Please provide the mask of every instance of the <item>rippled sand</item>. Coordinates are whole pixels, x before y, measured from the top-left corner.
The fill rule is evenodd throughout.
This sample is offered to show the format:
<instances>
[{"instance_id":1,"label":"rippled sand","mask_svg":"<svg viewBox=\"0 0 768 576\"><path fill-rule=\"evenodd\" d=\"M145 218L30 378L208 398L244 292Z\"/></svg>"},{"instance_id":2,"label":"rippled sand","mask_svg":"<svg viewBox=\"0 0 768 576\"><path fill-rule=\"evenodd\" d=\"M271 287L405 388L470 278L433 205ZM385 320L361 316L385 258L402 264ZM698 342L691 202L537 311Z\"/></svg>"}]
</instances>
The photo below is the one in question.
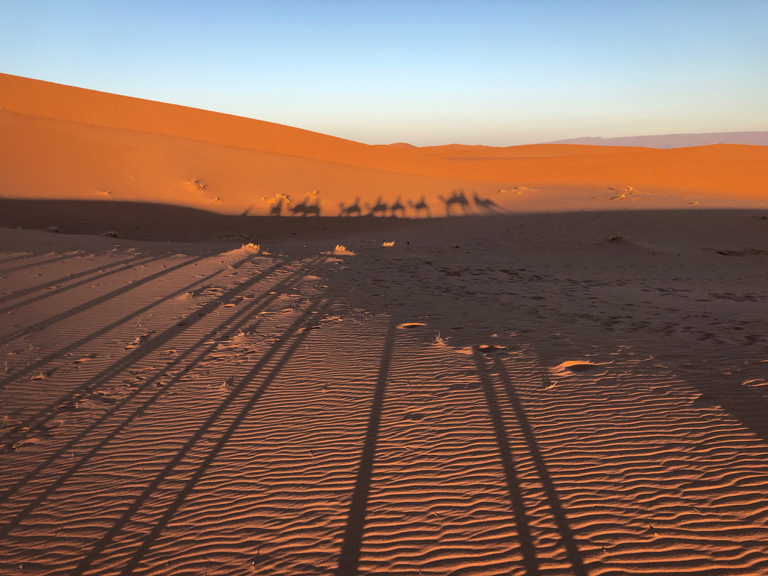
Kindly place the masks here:
<instances>
[{"instance_id":1,"label":"rippled sand","mask_svg":"<svg viewBox=\"0 0 768 576\"><path fill-rule=\"evenodd\" d=\"M295 220L245 241L151 242L0 228L0 359L4 364L0 394L0 572L43 574L681 574L759 574L768 570L768 348L767 311L768 222L755 212L672 212L559 214L374 223L369 232L329 218L319 230ZM333 253L338 243L354 254ZM148 230L159 241L164 230Z\"/></svg>"}]
</instances>

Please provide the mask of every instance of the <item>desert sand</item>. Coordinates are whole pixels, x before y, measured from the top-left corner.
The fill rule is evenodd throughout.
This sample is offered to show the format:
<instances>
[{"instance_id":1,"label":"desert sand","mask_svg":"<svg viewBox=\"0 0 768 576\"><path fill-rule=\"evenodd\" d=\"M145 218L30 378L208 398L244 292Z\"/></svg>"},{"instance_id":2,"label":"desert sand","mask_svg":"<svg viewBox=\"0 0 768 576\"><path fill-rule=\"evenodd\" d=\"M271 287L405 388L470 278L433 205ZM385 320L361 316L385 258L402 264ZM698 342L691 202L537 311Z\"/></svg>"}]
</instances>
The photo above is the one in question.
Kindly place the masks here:
<instances>
[{"instance_id":1,"label":"desert sand","mask_svg":"<svg viewBox=\"0 0 768 576\"><path fill-rule=\"evenodd\" d=\"M5 76L0 78L4 153L0 158L0 499L0 572L4 574L423 574L765 574L768 570L768 226L762 147L728 145L670 150L555 145L508 148L369 146L275 125ZM269 215L280 193L299 203L312 190L321 214ZM338 216L358 198L362 216ZM442 203L463 189L468 205ZM393 219L391 205L399 194L403 208ZM432 217L412 207L423 197ZM380 196L387 209L368 216Z\"/></svg>"}]
</instances>

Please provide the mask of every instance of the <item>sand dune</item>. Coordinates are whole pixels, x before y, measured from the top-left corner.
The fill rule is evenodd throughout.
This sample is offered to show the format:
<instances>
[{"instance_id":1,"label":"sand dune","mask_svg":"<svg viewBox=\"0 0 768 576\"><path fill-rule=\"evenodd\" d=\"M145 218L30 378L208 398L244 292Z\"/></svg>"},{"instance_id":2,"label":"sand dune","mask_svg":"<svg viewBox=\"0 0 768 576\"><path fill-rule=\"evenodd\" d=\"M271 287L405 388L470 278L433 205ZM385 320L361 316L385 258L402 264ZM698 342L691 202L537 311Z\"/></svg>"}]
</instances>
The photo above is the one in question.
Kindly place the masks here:
<instances>
[{"instance_id":1,"label":"sand dune","mask_svg":"<svg viewBox=\"0 0 768 576\"><path fill-rule=\"evenodd\" d=\"M728 145L668 150L564 145L540 145L503 148L452 146L421 148L402 146L371 146L266 122L103 93L0 74L0 138L5 153L0 157L0 194L4 197L90 199L160 202L200 208L228 214L268 214L283 195L289 197L294 205L317 205L322 215L336 215L354 205L364 214L376 205L402 204L404 215L417 216L409 204L422 201L436 214L444 214L446 207L439 197L450 198L455 190L465 190L471 210L484 211L472 198L489 199L505 210L523 211L592 210L618 209L607 189L624 190L627 186L645 193L634 205L646 208L684 207L695 202L704 207L758 207L768 201L764 184L768 175L768 147Z\"/></svg>"}]
</instances>

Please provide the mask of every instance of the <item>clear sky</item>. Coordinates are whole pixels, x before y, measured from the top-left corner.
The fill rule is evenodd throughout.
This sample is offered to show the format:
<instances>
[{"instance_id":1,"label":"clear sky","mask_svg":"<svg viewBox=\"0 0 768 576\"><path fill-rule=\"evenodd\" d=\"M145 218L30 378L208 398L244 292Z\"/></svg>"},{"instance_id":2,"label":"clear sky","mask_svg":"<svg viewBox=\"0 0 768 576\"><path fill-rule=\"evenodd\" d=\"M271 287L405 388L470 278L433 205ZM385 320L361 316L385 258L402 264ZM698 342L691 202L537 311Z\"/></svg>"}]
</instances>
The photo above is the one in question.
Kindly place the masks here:
<instances>
[{"instance_id":1,"label":"clear sky","mask_svg":"<svg viewBox=\"0 0 768 576\"><path fill-rule=\"evenodd\" d=\"M768 0L452 1L337 1L305 0L180 2L0 0L0 72L267 120L373 144L406 141L419 146L450 143L510 145L577 137L768 130Z\"/></svg>"}]
</instances>

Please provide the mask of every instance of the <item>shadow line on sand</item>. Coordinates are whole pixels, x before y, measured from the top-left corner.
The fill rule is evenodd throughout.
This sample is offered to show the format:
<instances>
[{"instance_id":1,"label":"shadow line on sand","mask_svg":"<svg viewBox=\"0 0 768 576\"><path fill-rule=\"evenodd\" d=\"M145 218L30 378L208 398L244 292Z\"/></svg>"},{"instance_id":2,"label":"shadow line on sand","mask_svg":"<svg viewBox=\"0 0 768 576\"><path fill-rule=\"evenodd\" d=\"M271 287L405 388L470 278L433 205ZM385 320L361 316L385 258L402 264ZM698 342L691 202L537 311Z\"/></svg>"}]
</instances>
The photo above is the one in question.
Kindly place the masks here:
<instances>
[{"instance_id":1,"label":"shadow line on sand","mask_svg":"<svg viewBox=\"0 0 768 576\"><path fill-rule=\"evenodd\" d=\"M83 254L77 253L73 253L71 254L65 254L61 256L47 260L38 262L30 263L3 270L0 270L0 274L8 274L22 270L32 267L46 265L76 257Z\"/></svg>"},{"instance_id":2,"label":"shadow line on sand","mask_svg":"<svg viewBox=\"0 0 768 576\"><path fill-rule=\"evenodd\" d=\"M587 576L587 572L572 529L568 520L545 461L536 441L535 434L505 366L501 360L496 358L493 363L493 370L499 377L527 445L530 454L533 460L537 474L543 486L545 495L561 538L561 543L565 550L572 572L576 576Z\"/></svg>"},{"instance_id":3,"label":"shadow line on sand","mask_svg":"<svg viewBox=\"0 0 768 576\"><path fill-rule=\"evenodd\" d=\"M36 254L30 253L20 254L15 256L11 256L4 258L0 258L0 265L2 265L10 262L14 262L22 259L29 258L36 256ZM4 273L1 269L0 273Z\"/></svg>"},{"instance_id":4,"label":"shadow line on sand","mask_svg":"<svg viewBox=\"0 0 768 576\"><path fill-rule=\"evenodd\" d=\"M121 574L132 574L157 539L190 494L251 411L307 337L310 329L321 321L325 313L333 304L332 297L318 308L315 317L311 318L311 310L304 314L300 322L309 317L310 321L306 323L304 331L296 336L293 343L278 361L234 419L214 445L203 461L185 483L163 515L155 524L151 531L143 540L138 550L132 554L128 564L122 569ZM285 342L296 329L292 326L282 339L272 347L244 378L239 387L243 388L251 382L280 346Z\"/></svg>"},{"instance_id":5,"label":"shadow line on sand","mask_svg":"<svg viewBox=\"0 0 768 576\"><path fill-rule=\"evenodd\" d=\"M147 356L182 333L190 329L207 314L211 312L221 303L233 297L254 285L274 271L284 266L282 261L253 276L246 282L237 286L232 290L210 301L198 310L190 314L181 322L168 328L158 335L153 337L145 344L136 348L94 376L90 378L58 399L25 420L3 435L0 439L5 442L8 438L17 434L20 430L25 429L25 435L37 430L55 415L54 409L62 403L68 401L76 394L85 390L92 390L119 374L139 360ZM227 268L226 267L218 271L216 275ZM7 445L2 451L9 450Z\"/></svg>"},{"instance_id":6,"label":"shadow line on sand","mask_svg":"<svg viewBox=\"0 0 768 576\"><path fill-rule=\"evenodd\" d=\"M12 373L0 384L0 391L20 378L38 371L47 364L80 347L154 308L187 292L192 288L210 280L225 271L226 266L189 284L127 315L57 351L50 354L28 366ZM232 268L237 268L253 259L249 256L233 264Z\"/></svg>"},{"instance_id":7,"label":"shadow line on sand","mask_svg":"<svg viewBox=\"0 0 768 576\"><path fill-rule=\"evenodd\" d=\"M184 267L193 265L198 262L202 261L205 257L200 256L161 270L127 285L92 299L69 310L60 313L3 337L0 340L0 345L9 343L26 334L47 328L54 324L75 316L108 301L121 296L139 286L141 286Z\"/></svg>"},{"instance_id":8,"label":"shadow line on sand","mask_svg":"<svg viewBox=\"0 0 768 576\"><path fill-rule=\"evenodd\" d=\"M83 574L128 523L133 516L156 491L162 483L173 471L223 414L228 407L235 401L285 343L294 335L305 321L313 316L313 312L318 312L317 317L308 324L313 325L320 321L323 311L333 303L329 299L322 304L323 294L289 327L277 343L273 344L241 381L197 429L194 433L113 525L96 543L72 572L73 576ZM291 358L307 334L306 329L285 353L271 373L256 390L235 419L225 431L203 462L187 481L164 515L147 537L137 552L133 554L129 565L124 568L124 573L130 573L154 541L221 449L262 395L279 371Z\"/></svg>"},{"instance_id":9,"label":"shadow line on sand","mask_svg":"<svg viewBox=\"0 0 768 576\"><path fill-rule=\"evenodd\" d=\"M396 323L392 319L386 334L380 368L375 387L368 424L346 525L344 533L336 576L352 576L357 574L360 556L374 461L388 376L395 343Z\"/></svg>"},{"instance_id":10,"label":"shadow line on sand","mask_svg":"<svg viewBox=\"0 0 768 576\"><path fill-rule=\"evenodd\" d=\"M137 266L144 265L164 257L160 256L152 258L144 256L133 256L133 257L106 264L28 288L15 291L0 297L0 303L14 300L44 290L51 289L49 291L21 302L15 303L0 310L0 314L12 309L18 308L67 291L76 288L93 281L101 279ZM59 288L52 288L58 285L89 276L98 272L103 273ZM111 267L116 269L106 272Z\"/></svg>"},{"instance_id":11,"label":"shadow line on sand","mask_svg":"<svg viewBox=\"0 0 768 576\"><path fill-rule=\"evenodd\" d=\"M496 439L503 468L522 553L525 572L529 575L540 575L540 563L537 557L535 544L530 529L530 520L526 511L523 499L521 484L516 472L514 460L507 433L490 373L484 359L479 351L473 350L474 360L482 387Z\"/></svg>"},{"instance_id":12,"label":"shadow line on sand","mask_svg":"<svg viewBox=\"0 0 768 576\"><path fill-rule=\"evenodd\" d=\"M174 368L180 366L183 360L198 350L204 343L214 336L227 337L232 336L256 314L277 299L278 295L270 297L265 294L249 305L243 308L204 335L193 345L181 354L170 364L164 367L86 428L81 431L53 454L0 495L0 505L4 504L43 470L74 448L77 444L141 393ZM212 351L218 346L218 341L203 350L178 374L134 411L64 472L55 480L46 487L44 491L18 513L15 518L0 530L0 536L4 536L23 521L32 511L51 495L114 438L165 394ZM277 289L292 284L309 270L301 269L270 288ZM221 331L226 325L230 326L222 333Z\"/></svg>"}]
</instances>

